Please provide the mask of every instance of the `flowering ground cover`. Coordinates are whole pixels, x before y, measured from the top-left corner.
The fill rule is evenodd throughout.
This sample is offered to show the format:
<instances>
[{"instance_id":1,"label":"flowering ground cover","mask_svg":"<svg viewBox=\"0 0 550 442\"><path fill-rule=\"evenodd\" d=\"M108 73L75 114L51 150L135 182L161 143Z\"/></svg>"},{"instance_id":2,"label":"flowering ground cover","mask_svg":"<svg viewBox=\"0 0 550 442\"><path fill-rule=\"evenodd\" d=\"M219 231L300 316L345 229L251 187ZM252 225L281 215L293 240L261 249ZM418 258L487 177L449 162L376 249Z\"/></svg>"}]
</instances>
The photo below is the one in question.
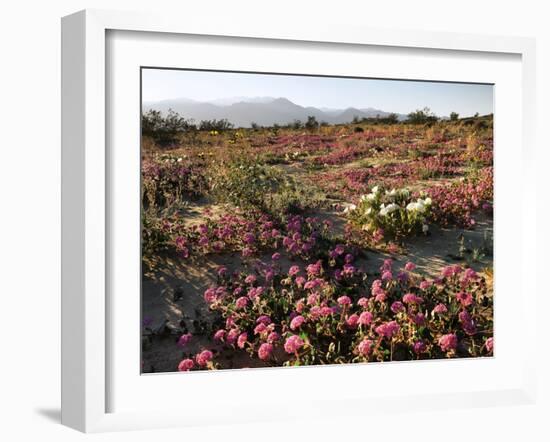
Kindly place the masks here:
<instances>
[{"instance_id":1,"label":"flowering ground cover","mask_svg":"<svg viewBox=\"0 0 550 442\"><path fill-rule=\"evenodd\" d=\"M174 145L162 146L145 136L142 142L142 372L211 370L218 369L492 356L493 350L492 231L493 196L492 117L481 117L478 122L443 121L430 125L360 123L318 127L312 130L285 128L235 129L181 133Z\"/></svg>"}]
</instances>

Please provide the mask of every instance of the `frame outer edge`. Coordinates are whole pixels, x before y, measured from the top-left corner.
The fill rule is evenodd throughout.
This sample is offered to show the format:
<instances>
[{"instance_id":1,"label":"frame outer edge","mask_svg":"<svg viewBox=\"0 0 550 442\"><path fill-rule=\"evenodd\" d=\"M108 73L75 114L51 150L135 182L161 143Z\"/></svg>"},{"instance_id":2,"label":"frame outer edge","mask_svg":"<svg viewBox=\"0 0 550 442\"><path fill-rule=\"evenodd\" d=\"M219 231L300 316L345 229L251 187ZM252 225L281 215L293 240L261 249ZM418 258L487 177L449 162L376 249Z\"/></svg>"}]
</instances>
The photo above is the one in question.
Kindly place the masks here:
<instances>
[{"instance_id":1,"label":"frame outer edge","mask_svg":"<svg viewBox=\"0 0 550 442\"><path fill-rule=\"evenodd\" d=\"M61 418L62 424L84 432L97 431L106 413L106 367L105 264L106 260L105 225L105 167L105 28L100 20L88 11L81 11L62 19L62 249L62 362L62 405Z\"/></svg>"},{"instance_id":2,"label":"frame outer edge","mask_svg":"<svg viewBox=\"0 0 550 442\"><path fill-rule=\"evenodd\" d=\"M434 48L449 50L484 51L521 54L523 58L524 111L534 118L535 81L535 39L526 37L507 37L402 30L397 37L394 30L384 30L378 35L371 29L340 29L339 33L318 31L313 33L297 34L288 28L279 31L251 28L236 30L227 25L214 28L212 24L178 23L172 18L145 15L140 13L92 9L78 12L62 19L62 180L61 184L62 240L61 278L62 298L62 424L84 432L109 431L141 427L134 422L137 416L106 412L108 381L106 374L106 280L105 276L106 250L106 222L105 81L105 33L107 29L135 31L192 33L251 38L267 38L392 46L399 42L401 47ZM535 134L527 133L534 125L524 113L524 132L522 140L527 161L522 167L532 171L535 152ZM528 366L522 389L514 391L527 403L535 402L536 381L534 368ZM158 418L143 424L143 428L182 426L181 420ZM536 324L532 324L528 333L534 336ZM433 38L440 42L433 46ZM408 44L402 43L407 36Z\"/></svg>"},{"instance_id":3,"label":"frame outer edge","mask_svg":"<svg viewBox=\"0 0 550 442\"><path fill-rule=\"evenodd\" d=\"M85 14L80 12L62 19L61 41L62 45L61 80L62 84L61 103L62 131L61 165L62 169L61 188L61 291L62 298L61 355L61 423L84 432L85 426L85 382L86 370L84 325L85 321L85 257L84 237L85 231L84 190L85 121L84 117L85 99Z\"/></svg>"},{"instance_id":4,"label":"frame outer edge","mask_svg":"<svg viewBox=\"0 0 550 442\"><path fill-rule=\"evenodd\" d=\"M537 233L541 200L538 196L537 175L537 161L540 153L537 148L537 117L536 113L537 105L537 73L536 64L537 52L536 39L532 38L523 40L522 59L522 95L522 135L523 175L526 179L522 186L523 201L522 202L523 222L532 223L533 227L522 243L522 275L525 280L522 287L525 300L523 306L523 312L524 318L528 318L533 305L540 305L540 294L538 288L540 281L536 273L532 279L527 276L533 274L532 263L526 258L537 256L537 248L538 238L542 237ZM523 389L533 405L538 399L537 385L540 372L534 364L526 362ZM542 336L542 313L543 309L539 309L533 320L524 320L527 325L525 332L530 337L526 339L529 354L536 354L537 348L538 326Z\"/></svg>"}]
</instances>

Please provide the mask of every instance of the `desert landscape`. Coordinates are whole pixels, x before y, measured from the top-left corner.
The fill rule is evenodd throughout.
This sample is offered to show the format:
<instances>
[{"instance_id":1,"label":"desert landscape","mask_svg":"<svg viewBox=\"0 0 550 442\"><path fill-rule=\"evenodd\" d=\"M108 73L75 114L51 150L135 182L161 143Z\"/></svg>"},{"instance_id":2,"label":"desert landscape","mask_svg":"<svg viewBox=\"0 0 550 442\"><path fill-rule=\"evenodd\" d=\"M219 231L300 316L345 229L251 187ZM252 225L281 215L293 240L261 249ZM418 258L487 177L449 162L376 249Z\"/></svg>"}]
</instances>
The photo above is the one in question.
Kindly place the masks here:
<instances>
[{"instance_id":1,"label":"desert landscape","mask_svg":"<svg viewBox=\"0 0 550 442\"><path fill-rule=\"evenodd\" d=\"M142 373L324 364L359 363L493 356L493 115L489 114L463 117L455 113L443 118L422 107L405 115L365 109L343 115L304 107L303 119L267 124L260 104L273 103L264 99L250 111L262 121L236 125L220 111L211 118L198 121L185 115L175 102L142 110Z\"/></svg>"}]
</instances>

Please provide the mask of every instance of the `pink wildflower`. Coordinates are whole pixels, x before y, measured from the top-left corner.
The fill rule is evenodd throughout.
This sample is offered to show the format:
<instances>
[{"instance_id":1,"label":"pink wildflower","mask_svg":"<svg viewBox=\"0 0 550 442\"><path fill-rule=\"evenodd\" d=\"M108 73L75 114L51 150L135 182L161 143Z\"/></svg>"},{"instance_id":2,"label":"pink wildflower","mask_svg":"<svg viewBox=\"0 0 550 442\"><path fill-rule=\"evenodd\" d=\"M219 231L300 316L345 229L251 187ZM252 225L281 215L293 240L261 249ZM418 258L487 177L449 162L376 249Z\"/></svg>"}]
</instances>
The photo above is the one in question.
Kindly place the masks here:
<instances>
[{"instance_id":1,"label":"pink wildflower","mask_svg":"<svg viewBox=\"0 0 550 442\"><path fill-rule=\"evenodd\" d=\"M358 305L364 308L366 308L368 305L368 299L364 297L361 297L357 302Z\"/></svg>"},{"instance_id":2,"label":"pink wildflower","mask_svg":"<svg viewBox=\"0 0 550 442\"><path fill-rule=\"evenodd\" d=\"M221 329L217 331L216 332L214 335L214 340L219 341L223 341L226 335L226 331L223 329Z\"/></svg>"},{"instance_id":3,"label":"pink wildflower","mask_svg":"<svg viewBox=\"0 0 550 442\"><path fill-rule=\"evenodd\" d=\"M456 349L458 341L457 338L458 337L454 334L447 334L440 337L438 343L442 351L447 352Z\"/></svg>"},{"instance_id":4,"label":"pink wildflower","mask_svg":"<svg viewBox=\"0 0 550 442\"><path fill-rule=\"evenodd\" d=\"M427 348L425 343L422 341L416 341L413 346L413 351L417 354L421 354L425 352Z\"/></svg>"},{"instance_id":5,"label":"pink wildflower","mask_svg":"<svg viewBox=\"0 0 550 442\"><path fill-rule=\"evenodd\" d=\"M273 343L278 341L280 337L278 333L273 331L268 335L267 340L268 343Z\"/></svg>"},{"instance_id":6,"label":"pink wildflower","mask_svg":"<svg viewBox=\"0 0 550 442\"><path fill-rule=\"evenodd\" d=\"M291 330L295 330L299 328L305 321L305 319L304 317L299 315L299 316L294 317L291 322L290 325Z\"/></svg>"},{"instance_id":7,"label":"pink wildflower","mask_svg":"<svg viewBox=\"0 0 550 442\"><path fill-rule=\"evenodd\" d=\"M191 333L187 333L180 336L180 337L178 340L177 345L180 347L184 347L188 344L192 337L192 335Z\"/></svg>"},{"instance_id":8,"label":"pink wildflower","mask_svg":"<svg viewBox=\"0 0 550 442\"><path fill-rule=\"evenodd\" d=\"M351 314L346 320L346 325L351 328L353 329L357 327L358 325L359 320L359 316L356 314Z\"/></svg>"},{"instance_id":9,"label":"pink wildflower","mask_svg":"<svg viewBox=\"0 0 550 442\"><path fill-rule=\"evenodd\" d=\"M320 275L322 268L322 264L321 260L318 260L315 264L311 264L307 266L306 270L309 275L313 275L316 276Z\"/></svg>"},{"instance_id":10,"label":"pink wildflower","mask_svg":"<svg viewBox=\"0 0 550 442\"><path fill-rule=\"evenodd\" d=\"M420 326L425 324L426 320L426 318L424 314L422 313L417 313L411 317L412 320L415 324Z\"/></svg>"},{"instance_id":11,"label":"pink wildflower","mask_svg":"<svg viewBox=\"0 0 550 442\"><path fill-rule=\"evenodd\" d=\"M375 329L376 333L388 339L391 339L400 329L400 328L399 324L395 321L390 321L392 322L387 322L380 325Z\"/></svg>"},{"instance_id":12,"label":"pink wildflower","mask_svg":"<svg viewBox=\"0 0 550 442\"><path fill-rule=\"evenodd\" d=\"M235 303L237 309L243 309L247 306L248 302L248 298L243 296L239 298L238 298Z\"/></svg>"},{"instance_id":13,"label":"pink wildflower","mask_svg":"<svg viewBox=\"0 0 550 442\"><path fill-rule=\"evenodd\" d=\"M178 365L178 371L187 371L191 370L194 366L194 363L192 359L183 359Z\"/></svg>"},{"instance_id":14,"label":"pink wildflower","mask_svg":"<svg viewBox=\"0 0 550 442\"><path fill-rule=\"evenodd\" d=\"M345 248L344 245L340 244L338 244L335 248L334 250L337 255L341 255L345 252Z\"/></svg>"},{"instance_id":15,"label":"pink wildflower","mask_svg":"<svg viewBox=\"0 0 550 442\"><path fill-rule=\"evenodd\" d=\"M258 351L258 357L262 360L268 360L270 357L273 350L273 346L272 344L268 342L269 343L262 343L259 348Z\"/></svg>"},{"instance_id":16,"label":"pink wildflower","mask_svg":"<svg viewBox=\"0 0 550 442\"><path fill-rule=\"evenodd\" d=\"M359 344L357 348L358 353L363 356L369 356L372 351L373 346L374 342L368 339L363 339Z\"/></svg>"},{"instance_id":17,"label":"pink wildflower","mask_svg":"<svg viewBox=\"0 0 550 442\"><path fill-rule=\"evenodd\" d=\"M421 282L420 281L419 287L420 289L425 290L432 286L433 284L432 282L425 280Z\"/></svg>"},{"instance_id":18,"label":"pink wildflower","mask_svg":"<svg viewBox=\"0 0 550 442\"><path fill-rule=\"evenodd\" d=\"M340 296L337 300L338 304L342 306L347 305L351 305L351 300L348 296L344 295L342 296Z\"/></svg>"},{"instance_id":19,"label":"pink wildflower","mask_svg":"<svg viewBox=\"0 0 550 442\"><path fill-rule=\"evenodd\" d=\"M256 320L256 322L257 324L262 323L266 325L270 324L271 323L271 319L269 316L265 315L260 315Z\"/></svg>"},{"instance_id":20,"label":"pink wildflower","mask_svg":"<svg viewBox=\"0 0 550 442\"><path fill-rule=\"evenodd\" d=\"M248 335L245 331L238 336L237 342L237 346L242 349L243 349L248 339Z\"/></svg>"},{"instance_id":21,"label":"pink wildflower","mask_svg":"<svg viewBox=\"0 0 550 442\"><path fill-rule=\"evenodd\" d=\"M213 358L213 354L211 351L207 350L203 350L202 352L197 355L196 355L195 359L197 364L202 367L206 366L211 360Z\"/></svg>"},{"instance_id":22,"label":"pink wildflower","mask_svg":"<svg viewBox=\"0 0 550 442\"><path fill-rule=\"evenodd\" d=\"M396 314L405 310L403 303L399 301L396 301L392 303L391 307L390 307L392 312Z\"/></svg>"},{"instance_id":23,"label":"pink wildflower","mask_svg":"<svg viewBox=\"0 0 550 442\"><path fill-rule=\"evenodd\" d=\"M419 304L423 302L423 299L420 297L412 293L408 293L404 295L402 299L403 303L408 304Z\"/></svg>"},{"instance_id":24,"label":"pink wildflower","mask_svg":"<svg viewBox=\"0 0 550 442\"><path fill-rule=\"evenodd\" d=\"M416 269L416 265L415 264L411 262L407 262L405 265L405 270L409 272L411 272L415 270Z\"/></svg>"},{"instance_id":25,"label":"pink wildflower","mask_svg":"<svg viewBox=\"0 0 550 442\"><path fill-rule=\"evenodd\" d=\"M318 278L305 282L304 289L308 290L309 289L314 289L323 285L323 280Z\"/></svg>"},{"instance_id":26,"label":"pink wildflower","mask_svg":"<svg viewBox=\"0 0 550 442\"><path fill-rule=\"evenodd\" d=\"M211 303L215 301L216 299L216 289L211 287L212 288L208 288L204 293L204 299L207 303Z\"/></svg>"},{"instance_id":27,"label":"pink wildflower","mask_svg":"<svg viewBox=\"0 0 550 442\"><path fill-rule=\"evenodd\" d=\"M256 240L255 235L252 233L246 233L243 239L246 244L253 244Z\"/></svg>"},{"instance_id":28,"label":"pink wildflower","mask_svg":"<svg viewBox=\"0 0 550 442\"><path fill-rule=\"evenodd\" d=\"M363 312L362 312L359 317L359 324L364 325L368 325L372 322L373 318L373 316L371 312L367 311Z\"/></svg>"},{"instance_id":29,"label":"pink wildflower","mask_svg":"<svg viewBox=\"0 0 550 442\"><path fill-rule=\"evenodd\" d=\"M290 276L294 276L300 272L300 270L299 266L295 265L291 267L290 268L288 273Z\"/></svg>"},{"instance_id":30,"label":"pink wildflower","mask_svg":"<svg viewBox=\"0 0 550 442\"><path fill-rule=\"evenodd\" d=\"M263 333L265 330L266 332L267 327L264 323L260 323L255 327L254 332L255 335Z\"/></svg>"},{"instance_id":31,"label":"pink wildflower","mask_svg":"<svg viewBox=\"0 0 550 442\"><path fill-rule=\"evenodd\" d=\"M290 354L295 353L304 345L304 341L298 336L296 335L292 335L285 341L284 346L284 348L286 352Z\"/></svg>"},{"instance_id":32,"label":"pink wildflower","mask_svg":"<svg viewBox=\"0 0 550 442\"><path fill-rule=\"evenodd\" d=\"M459 320L461 323L462 327L466 334L471 335L469 336L474 335L477 331L477 329L474 321L470 314L465 310L464 310L459 313Z\"/></svg>"},{"instance_id":33,"label":"pink wildflower","mask_svg":"<svg viewBox=\"0 0 550 442\"><path fill-rule=\"evenodd\" d=\"M307 297L307 304L309 305L313 305L317 303L319 299L319 294L316 292L312 293Z\"/></svg>"},{"instance_id":34,"label":"pink wildflower","mask_svg":"<svg viewBox=\"0 0 550 442\"><path fill-rule=\"evenodd\" d=\"M458 300L464 307L470 306L473 302L473 298L471 293L465 292L460 292L456 294L457 301Z\"/></svg>"},{"instance_id":35,"label":"pink wildflower","mask_svg":"<svg viewBox=\"0 0 550 442\"><path fill-rule=\"evenodd\" d=\"M322 315L320 306L313 306L310 310L310 317L315 320L316 319L317 319Z\"/></svg>"},{"instance_id":36,"label":"pink wildflower","mask_svg":"<svg viewBox=\"0 0 550 442\"><path fill-rule=\"evenodd\" d=\"M227 334L227 335L226 339L227 343L231 345L235 343L240 333L240 330L235 328L232 328Z\"/></svg>"}]
</instances>

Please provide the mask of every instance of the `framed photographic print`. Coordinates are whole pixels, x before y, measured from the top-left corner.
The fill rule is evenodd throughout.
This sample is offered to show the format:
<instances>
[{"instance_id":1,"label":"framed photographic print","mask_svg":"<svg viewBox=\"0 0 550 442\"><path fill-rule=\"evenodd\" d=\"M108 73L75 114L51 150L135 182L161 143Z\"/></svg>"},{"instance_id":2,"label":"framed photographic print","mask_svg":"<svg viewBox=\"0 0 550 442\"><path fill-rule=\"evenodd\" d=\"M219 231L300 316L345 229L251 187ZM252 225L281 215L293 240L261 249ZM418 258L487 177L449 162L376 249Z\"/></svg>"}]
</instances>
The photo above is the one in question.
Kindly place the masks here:
<instances>
[{"instance_id":1,"label":"framed photographic print","mask_svg":"<svg viewBox=\"0 0 550 442\"><path fill-rule=\"evenodd\" d=\"M535 332L522 307L534 301L534 281L525 270L533 246L534 196L526 190L532 181L533 43L530 39L335 28L321 32L313 27L214 27L196 18L184 23L169 18L86 10L63 19L63 422L83 432L322 416L334 413L367 415L371 411L451 407L531 402L534 389L533 361L518 360L514 349L520 345L519 324L527 335ZM253 406L259 395L270 398L261 408ZM300 392L289 407L289 391ZM521 187L509 176L523 175Z\"/></svg>"}]
</instances>

